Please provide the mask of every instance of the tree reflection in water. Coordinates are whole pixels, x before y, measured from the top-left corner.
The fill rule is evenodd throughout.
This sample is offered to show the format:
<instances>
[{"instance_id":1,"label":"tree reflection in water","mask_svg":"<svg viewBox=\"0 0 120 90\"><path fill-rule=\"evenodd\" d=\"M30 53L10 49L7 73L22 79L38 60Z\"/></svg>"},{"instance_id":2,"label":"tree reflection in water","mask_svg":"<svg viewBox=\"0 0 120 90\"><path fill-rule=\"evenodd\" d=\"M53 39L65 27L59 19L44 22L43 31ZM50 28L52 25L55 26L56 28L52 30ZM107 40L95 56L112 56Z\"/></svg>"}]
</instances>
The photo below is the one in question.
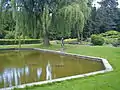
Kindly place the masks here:
<instances>
[{"instance_id":1,"label":"tree reflection in water","mask_svg":"<svg viewBox=\"0 0 120 90\"><path fill-rule=\"evenodd\" d=\"M38 80L39 80L42 73L42 68L38 68L37 70L37 74Z\"/></svg>"},{"instance_id":2,"label":"tree reflection in water","mask_svg":"<svg viewBox=\"0 0 120 90\"><path fill-rule=\"evenodd\" d=\"M8 87L17 86L22 84L21 80L24 81L22 80L24 75L26 77L30 76L30 70L28 66L24 67L26 68L8 68L4 69L3 73L0 73L0 83L1 85L4 84L4 88ZM37 78L39 81L42 73L42 68L37 68L36 72L37 76Z\"/></svg>"}]
</instances>

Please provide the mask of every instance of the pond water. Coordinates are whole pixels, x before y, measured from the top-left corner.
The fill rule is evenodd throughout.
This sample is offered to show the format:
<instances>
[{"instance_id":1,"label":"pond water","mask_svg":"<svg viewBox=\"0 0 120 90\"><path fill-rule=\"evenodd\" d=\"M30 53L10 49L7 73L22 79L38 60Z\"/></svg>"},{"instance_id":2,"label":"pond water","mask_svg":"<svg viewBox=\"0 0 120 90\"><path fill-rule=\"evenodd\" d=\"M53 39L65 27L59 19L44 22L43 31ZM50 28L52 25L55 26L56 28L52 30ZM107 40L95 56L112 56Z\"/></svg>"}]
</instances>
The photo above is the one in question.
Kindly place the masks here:
<instances>
[{"instance_id":1,"label":"pond water","mask_svg":"<svg viewBox=\"0 0 120 90\"><path fill-rule=\"evenodd\" d=\"M15 86L27 83L37 82L42 81L54 79L64 77L76 75L86 73L97 71L105 69L101 61L96 61L84 59L81 59L78 57L67 55L66 57L63 53L63 55L47 52L43 52L30 50L31 51L17 51L13 50L15 51L0 51L0 88Z\"/></svg>"}]
</instances>

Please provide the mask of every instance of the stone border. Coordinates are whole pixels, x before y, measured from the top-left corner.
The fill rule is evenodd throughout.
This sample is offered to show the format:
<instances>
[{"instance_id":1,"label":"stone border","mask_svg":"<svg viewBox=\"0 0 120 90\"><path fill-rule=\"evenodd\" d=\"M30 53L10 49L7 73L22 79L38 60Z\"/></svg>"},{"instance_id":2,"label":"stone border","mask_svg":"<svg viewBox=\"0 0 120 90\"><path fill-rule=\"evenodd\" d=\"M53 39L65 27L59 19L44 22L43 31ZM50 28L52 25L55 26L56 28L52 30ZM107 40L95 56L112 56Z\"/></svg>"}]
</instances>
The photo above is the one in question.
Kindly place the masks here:
<instances>
[{"instance_id":1,"label":"stone border","mask_svg":"<svg viewBox=\"0 0 120 90\"><path fill-rule=\"evenodd\" d=\"M19 48L21 49L17 48L6 48L8 49L4 48L6 49L0 49L0 51L3 50L1 51L8 50L36 50L44 52L48 52L55 53L63 55L68 55L69 56L70 55L85 59L86 59L90 60L88 59L93 60L102 61L105 68L105 70L98 71L94 72L90 72L90 73L83 74L72 76L60 78L46 81L37 82L25 84L20 85L6 88L1 88L0 90L10 90L16 88L25 88L26 86L30 86L39 85L51 83L56 82L67 80L73 79L80 78L93 75L99 74L107 72L113 71L113 68L112 67L106 59L98 57L88 56L76 54L69 53L57 51L44 49L34 48Z\"/></svg>"}]
</instances>

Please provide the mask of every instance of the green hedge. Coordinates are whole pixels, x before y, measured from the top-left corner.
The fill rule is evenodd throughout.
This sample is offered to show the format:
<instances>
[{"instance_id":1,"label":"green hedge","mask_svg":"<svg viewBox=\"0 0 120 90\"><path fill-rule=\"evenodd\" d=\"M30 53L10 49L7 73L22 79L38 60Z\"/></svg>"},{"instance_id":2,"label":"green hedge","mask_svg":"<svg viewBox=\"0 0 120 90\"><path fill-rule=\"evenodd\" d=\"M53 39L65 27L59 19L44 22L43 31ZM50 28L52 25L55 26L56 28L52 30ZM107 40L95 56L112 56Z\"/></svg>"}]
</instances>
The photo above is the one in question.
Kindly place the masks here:
<instances>
[{"instance_id":1,"label":"green hedge","mask_svg":"<svg viewBox=\"0 0 120 90\"><path fill-rule=\"evenodd\" d=\"M14 40L16 39L0 39L0 45L15 45L19 44L19 40L18 39ZM43 42L39 39L24 39L26 40L22 39L21 40L21 44L37 44Z\"/></svg>"}]
</instances>

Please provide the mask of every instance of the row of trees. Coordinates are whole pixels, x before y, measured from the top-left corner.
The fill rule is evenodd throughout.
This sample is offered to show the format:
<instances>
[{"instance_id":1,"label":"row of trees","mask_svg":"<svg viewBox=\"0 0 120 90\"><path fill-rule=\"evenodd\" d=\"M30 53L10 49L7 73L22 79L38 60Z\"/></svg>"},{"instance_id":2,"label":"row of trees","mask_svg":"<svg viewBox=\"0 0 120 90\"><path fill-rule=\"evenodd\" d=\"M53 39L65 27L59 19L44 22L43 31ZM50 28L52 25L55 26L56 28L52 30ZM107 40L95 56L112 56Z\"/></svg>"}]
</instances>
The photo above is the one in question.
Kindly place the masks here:
<instances>
[{"instance_id":1,"label":"row of trees","mask_svg":"<svg viewBox=\"0 0 120 90\"><path fill-rule=\"evenodd\" d=\"M0 38L18 38L16 39L24 38L38 38L43 39L45 45L49 45L49 39L61 39L62 37L67 38L78 38L78 41L82 40L84 35L84 39L89 37L93 34L96 34L103 33L110 30L115 30L119 31L120 29L120 9L116 6L118 6L118 4L117 0L102 0L101 2L97 2L101 5L101 7L97 9L96 6L92 7L92 4L93 0L0 0Z\"/></svg>"},{"instance_id":2,"label":"row of trees","mask_svg":"<svg viewBox=\"0 0 120 90\"><path fill-rule=\"evenodd\" d=\"M62 37L66 36L70 38L73 33L75 34L75 38L77 36L79 42L81 38L82 40L83 29L86 22L89 17L91 10L91 4L92 0L0 0L0 30L1 38L5 36L3 35L7 33L9 34L13 34L15 38L21 39L21 35L24 39L26 35L27 36L34 38L43 38L44 44L44 45L48 45L50 44L49 41L50 35L52 38L56 36Z\"/></svg>"}]
</instances>

